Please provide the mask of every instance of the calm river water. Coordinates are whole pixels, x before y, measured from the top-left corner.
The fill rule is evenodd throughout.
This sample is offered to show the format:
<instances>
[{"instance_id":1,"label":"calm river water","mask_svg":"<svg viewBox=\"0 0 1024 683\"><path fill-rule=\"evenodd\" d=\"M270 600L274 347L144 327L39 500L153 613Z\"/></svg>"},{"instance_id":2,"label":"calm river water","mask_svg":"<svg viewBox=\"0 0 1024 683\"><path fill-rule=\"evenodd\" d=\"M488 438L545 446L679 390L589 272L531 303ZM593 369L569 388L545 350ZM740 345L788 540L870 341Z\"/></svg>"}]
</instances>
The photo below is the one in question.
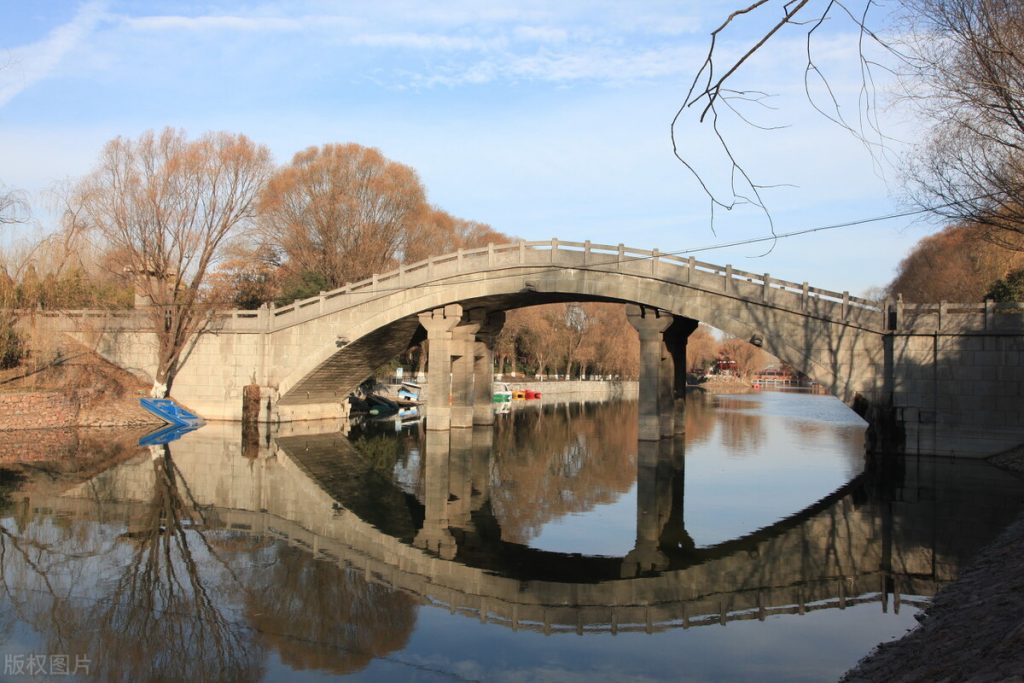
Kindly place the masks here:
<instances>
[{"instance_id":1,"label":"calm river water","mask_svg":"<svg viewBox=\"0 0 1024 683\"><path fill-rule=\"evenodd\" d=\"M340 431L337 424L300 424L243 445L236 427L212 424L164 446L136 447L137 434L118 439L79 437L81 470L54 481L36 475L0 498L0 648L4 680L203 681L725 681L833 681L880 642L899 637L915 626L915 613L1021 510L1022 482L984 464L917 458L894 463L866 462L863 452L864 423L836 399L793 392L689 399L685 437L638 443L635 402L518 405L492 428L435 433L418 424L373 423Z\"/></svg>"}]
</instances>

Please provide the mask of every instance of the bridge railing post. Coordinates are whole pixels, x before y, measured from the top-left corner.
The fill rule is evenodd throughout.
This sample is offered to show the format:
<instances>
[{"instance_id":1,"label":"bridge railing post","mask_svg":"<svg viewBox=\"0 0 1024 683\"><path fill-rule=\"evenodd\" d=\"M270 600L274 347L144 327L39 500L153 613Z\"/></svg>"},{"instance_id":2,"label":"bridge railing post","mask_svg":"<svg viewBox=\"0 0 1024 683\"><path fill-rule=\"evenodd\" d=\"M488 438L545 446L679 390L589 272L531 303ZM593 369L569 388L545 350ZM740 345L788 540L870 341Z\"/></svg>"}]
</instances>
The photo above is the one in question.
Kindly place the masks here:
<instances>
[{"instance_id":1,"label":"bridge railing post","mask_svg":"<svg viewBox=\"0 0 1024 683\"><path fill-rule=\"evenodd\" d=\"M618 244L617 270L621 272L623 267L623 264L625 260L625 248L623 242Z\"/></svg>"},{"instance_id":2,"label":"bridge railing post","mask_svg":"<svg viewBox=\"0 0 1024 683\"><path fill-rule=\"evenodd\" d=\"M842 316L841 320L845 321L848 319L849 307L850 296L848 291L844 291L843 293L841 314Z\"/></svg>"},{"instance_id":3,"label":"bridge railing post","mask_svg":"<svg viewBox=\"0 0 1024 683\"><path fill-rule=\"evenodd\" d=\"M589 263L591 254L591 241L587 239L584 243L583 264L586 265Z\"/></svg>"},{"instance_id":4,"label":"bridge railing post","mask_svg":"<svg viewBox=\"0 0 1024 683\"><path fill-rule=\"evenodd\" d=\"M376 293L378 290L378 274L374 273L371 279L371 292Z\"/></svg>"},{"instance_id":5,"label":"bridge railing post","mask_svg":"<svg viewBox=\"0 0 1024 683\"><path fill-rule=\"evenodd\" d=\"M552 264L556 261L559 244L559 240L556 238L552 238L551 243L550 256L550 260Z\"/></svg>"},{"instance_id":6,"label":"bridge railing post","mask_svg":"<svg viewBox=\"0 0 1024 683\"><path fill-rule=\"evenodd\" d=\"M264 302L258 310L258 325L260 330L264 332L269 331L272 317L271 311L269 307L274 304L271 302Z\"/></svg>"},{"instance_id":7,"label":"bridge railing post","mask_svg":"<svg viewBox=\"0 0 1024 683\"><path fill-rule=\"evenodd\" d=\"M771 302L771 279L770 274L766 273L763 276L762 301L767 302Z\"/></svg>"},{"instance_id":8,"label":"bridge railing post","mask_svg":"<svg viewBox=\"0 0 1024 683\"><path fill-rule=\"evenodd\" d=\"M657 275L659 259L659 252L656 248L652 250L651 265L651 271L652 275L656 276Z\"/></svg>"},{"instance_id":9,"label":"bridge railing post","mask_svg":"<svg viewBox=\"0 0 1024 683\"><path fill-rule=\"evenodd\" d=\"M802 311L806 312L808 308L809 286L806 281L802 283L801 308Z\"/></svg>"},{"instance_id":10,"label":"bridge railing post","mask_svg":"<svg viewBox=\"0 0 1024 683\"><path fill-rule=\"evenodd\" d=\"M696 266L695 259L693 256L689 256L687 263L687 267L686 282L689 283L693 280L693 274Z\"/></svg>"},{"instance_id":11,"label":"bridge railing post","mask_svg":"<svg viewBox=\"0 0 1024 683\"><path fill-rule=\"evenodd\" d=\"M732 291L733 269L730 263L725 266L723 289L724 292L729 293Z\"/></svg>"},{"instance_id":12,"label":"bridge railing post","mask_svg":"<svg viewBox=\"0 0 1024 683\"><path fill-rule=\"evenodd\" d=\"M398 283L400 288L405 288L406 265L403 263L399 265L398 272Z\"/></svg>"},{"instance_id":13,"label":"bridge railing post","mask_svg":"<svg viewBox=\"0 0 1024 683\"><path fill-rule=\"evenodd\" d=\"M936 330L940 332L943 330L943 327L948 318L947 313L947 301L940 301L938 312L938 317Z\"/></svg>"},{"instance_id":14,"label":"bridge railing post","mask_svg":"<svg viewBox=\"0 0 1024 683\"><path fill-rule=\"evenodd\" d=\"M984 330L990 330L994 329L994 313L995 315L994 302L992 299L986 299L984 303Z\"/></svg>"}]
</instances>

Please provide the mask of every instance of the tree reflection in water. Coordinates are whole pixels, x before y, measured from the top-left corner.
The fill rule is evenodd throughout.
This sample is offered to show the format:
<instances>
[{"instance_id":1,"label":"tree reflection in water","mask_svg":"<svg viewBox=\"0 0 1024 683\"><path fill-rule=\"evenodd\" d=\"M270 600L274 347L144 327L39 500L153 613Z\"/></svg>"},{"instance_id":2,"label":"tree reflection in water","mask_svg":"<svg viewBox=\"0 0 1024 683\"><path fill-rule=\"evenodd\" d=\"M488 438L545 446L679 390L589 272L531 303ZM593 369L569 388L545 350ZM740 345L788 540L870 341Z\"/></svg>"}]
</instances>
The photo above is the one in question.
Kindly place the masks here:
<instances>
[{"instance_id":1,"label":"tree reflection in water","mask_svg":"<svg viewBox=\"0 0 1024 683\"><path fill-rule=\"evenodd\" d=\"M204 535L206 523L201 507L196 504L171 457L169 446L163 445L162 454L153 456L153 497L132 520L122 540L134 546L130 560L94 611L80 611L77 634L70 646L72 651L89 653L96 671L107 681L176 680L210 680L257 681L263 677L264 652L250 630L228 617L230 596L239 587L237 575ZM221 589L234 586L234 591Z\"/></svg>"},{"instance_id":2,"label":"tree reflection in water","mask_svg":"<svg viewBox=\"0 0 1024 683\"><path fill-rule=\"evenodd\" d=\"M28 514L28 498L20 515L7 516L0 526L0 637L10 633L18 622L29 624L44 640L47 653L87 653L93 676L106 681L190 680L195 681L256 681L264 678L268 650L278 650L282 661L296 669L315 668L341 674L361 670L375 658L404 647L416 622L416 602L409 595L369 582L361 573L310 556L307 550L259 535L223 529L216 511L198 503L166 444L142 468L149 500L127 506L127 530L108 522ZM92 510L104 519L110 491L101 485L104 500ZM127 476L138 477L138 466Z\"/></svg>"},{"instance_id":3,"label":"tree reflection in water","mask_svg":"<svg viewBox=\"0 0 1024 683\"><path fill-rule=\"evenodd\" d=\"M721 443L733 454L746 456L756 452L763 442L766 436L762 417L757 411L757 404L749 401L739 400L726 396L714 397L718 404L718 409L715 413L717 422L720 426L721 432Z\"/></svg>"},{"instance_id":4,"label":"tree reflection in water","mask_svg":"<svg viewBox=\"0 0 1024 683\"><path fill-rule=\"evenodd\" d=\"M632 487L636 479L637 427L635 402L615 402L603 404L568 404L544 407L539 410L517 410L498 422L494 445L491 473L491 505L506 541L524 543L535 537L546 523L560 516L589 510L598 505L613 502Z\"/></svg>"},{"instance_id":5,"label":"tree reflection in water","mask_svg":"<svg viewBox=\"0 0 1024 683\"><path fill-rule=\"evenodd\" d=\"M374 659L404 648L415 626L416 608L414 600L407 594L367 581L362 573L342 567L330 561L310 559L308 550L284 545L276 545L275 561L269 569L253 573L246 605L246 615L250 623L259 633L260 642L278 652L283 662L295 669L318 669L341 675L360 671Z\"/></svg>"}]
</instances>

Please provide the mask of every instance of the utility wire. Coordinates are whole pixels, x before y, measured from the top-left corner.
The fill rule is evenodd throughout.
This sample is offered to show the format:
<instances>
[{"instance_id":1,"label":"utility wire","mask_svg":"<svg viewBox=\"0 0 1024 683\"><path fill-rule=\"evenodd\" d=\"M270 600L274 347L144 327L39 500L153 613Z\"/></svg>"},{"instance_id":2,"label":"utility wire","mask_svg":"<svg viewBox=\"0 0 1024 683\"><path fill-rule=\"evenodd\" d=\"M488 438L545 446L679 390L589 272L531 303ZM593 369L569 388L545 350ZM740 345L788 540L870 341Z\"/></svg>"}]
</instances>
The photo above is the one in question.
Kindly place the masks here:
<instances>
[{"instance_id":1,"label":"utility wire","mask_svg":"<svg viewBox=\"0 0 1024 683\"><path fill-rule=\"evenodd\" d=\"M959 201L952 201L943 204L820 226L787 232L691 248L668 251L659 251L658 256L679 256L773 241L827 231L858 226L931 213L959 204L993 197L1001 193L991 193ZM654 256L637 255L601 262L600 266L609 266L621 263L651 260ZM375 289L372 294L387 294L407 289L409 287L395 286ZM467 284L504 277L519 277L514 275L496 277L492 276L462 280L461 283ZM162 310L168 307L182 305L174 302L162 305L149 305L133 309L158 308ZM233 301L219 300L206 300L201 305L233 304ZM536 275L560 271L559 266L535 271ZM440 282L422 282L417 287L443 286ZM316 297L310 297L277 307L282 308ZM337 288L324 293L330 294L342 288ZM109 309L112 311L125 309Z\"/></svg>"}]
</instances>

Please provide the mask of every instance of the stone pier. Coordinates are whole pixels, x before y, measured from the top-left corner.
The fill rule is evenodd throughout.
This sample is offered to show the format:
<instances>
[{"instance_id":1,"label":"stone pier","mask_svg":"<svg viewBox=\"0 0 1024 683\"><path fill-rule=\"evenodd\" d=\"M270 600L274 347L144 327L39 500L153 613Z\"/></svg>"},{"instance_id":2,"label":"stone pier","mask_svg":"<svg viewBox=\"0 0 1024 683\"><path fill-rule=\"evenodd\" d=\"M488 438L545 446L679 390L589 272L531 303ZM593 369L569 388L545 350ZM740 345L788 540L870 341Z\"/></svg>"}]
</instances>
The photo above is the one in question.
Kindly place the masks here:
<instances>
[{"instance_id":1,"label":"stone pier","mask_svg":"<svg viewBox=\"0 0 1024 683\"><path fill-rule=\"evenodd\" d=\"M662 382L663 367L667 370L664 333L673 322L672 314L660 309L632 304L628 304L626 308L627 317L631 325L638 331L640 338L640 365L638 410L639 414L638 439L645 441L657 441L663 436L663 429L661 425L665 417L661 408L666 400L664 396L665 388ZM669 437L673 430L669 423L667 429ZM667 395L671 396L671 376ZM670 419L672 412L670 408L665 412Z\"/></svg>"},{"instance_id":2,"label":"stone pier","mask_svg":"<svg viewBox=\"0 0 1024 683\"><path fill-rule=\"evenodd\" d=\"M484 316L480 327L476 335L476 341L474 345L474 372L473 415L472 421L473 425L494 425L494 412L491 405L492 399L492 385L494 369L494 359L493 352L495 340L504 325L506 315L502 310Z\"/></svg>"},{"instance_id":3,"label":"stone pier","mask_svg":"<svg viewBox=\"0 0 1024 683\"><path fill-rule=\"evenodd\" d=\"M475 366L474 359L476 335L481 326L480 321L472 320L461 322L453 331L451 374L451 428L472 428L474 415L473 403L474 399L474 380ZM434 374L430 374L431 382Z\"/></svg>"},{"instance_id":4,"label":"stone pier","mask_svg":"<svg viewBox=\"0 0 1024 683\"><path fill-rule=\"evenodd\" d=\"M449 430L452 416L450 401L452 390L452 376L453 331L462 319L462 307L456 303L418 314L419 322L427 331L428 349L428 362L430 386L427 396L425 413L427 430Z\"/></svg>"},{"instance_id":5,"label":"stone pier","mask_svg":"<svg viewBox=\"0 0 1024 683\"><path fill-rule=\"evenodd\" d=\"M663 367L663 371L671 374L671 395L664 398L672 408L671 430L666 434L663 423L662 436L685 433L685 407L687 366L686 361L687 340L699 324L698 320L675 315L673 322L667 330L664 335L666 353L671 361L671 369Z\"/></svg>"},{"instance_id":6,"label":"stone pier","mask_svg":"<svg viewBox=\"0 0 1024 683\"><path fill-rule=\"evenodd\" d=\"M451 523L449 513L450 481L450 459L451 431L427 430L424 458L424 523L414 540L415 546L448 560L453 559L457 551L457 543L450 530Z\"/></svg>"}]
</instances>

